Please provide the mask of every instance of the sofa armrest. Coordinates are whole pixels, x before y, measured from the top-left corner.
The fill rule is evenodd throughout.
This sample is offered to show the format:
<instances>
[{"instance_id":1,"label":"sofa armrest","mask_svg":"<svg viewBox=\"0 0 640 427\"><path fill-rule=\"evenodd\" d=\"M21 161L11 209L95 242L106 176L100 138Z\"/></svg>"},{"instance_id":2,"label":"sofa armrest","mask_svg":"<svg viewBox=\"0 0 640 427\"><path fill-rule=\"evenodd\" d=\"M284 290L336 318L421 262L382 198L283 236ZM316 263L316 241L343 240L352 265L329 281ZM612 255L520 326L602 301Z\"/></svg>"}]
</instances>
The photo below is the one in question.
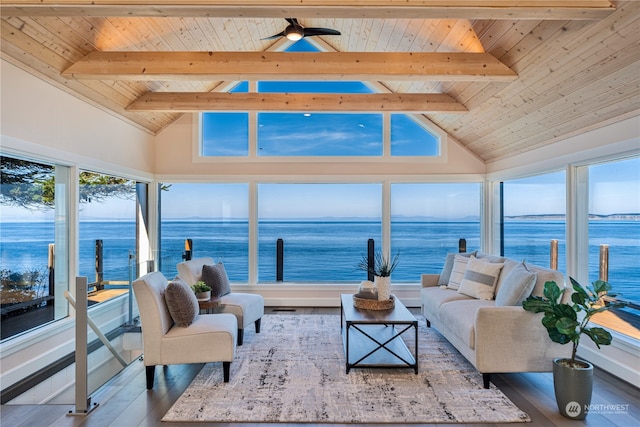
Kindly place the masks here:
<instances>
[{"instance_id":1,"label":"sofa armrest","mask_svg":"<svg viewBox=\"0 0 640 427\"><path fill-rule=\"evenodd\" d=\"M569 357L571 352L571 346L558 344L551 341L546 330L541 323L543 313L534 313L526 311L520 306L478 307L475 320L475 335L476 367L481 372L547 372L552 370L552 360L556 357Z\"/></svg>"},{"instance_id":2,"label":"sofa armrest","mask_svg":"<svg viewBox=\"0 0 640 427\"><path fill-rule=\"evenodd\" d=\"M439 274L422 274L421 277L421 285L423 288L428 287L433 287L438 286L439 276Z\"/></svg>"}]
</instances>

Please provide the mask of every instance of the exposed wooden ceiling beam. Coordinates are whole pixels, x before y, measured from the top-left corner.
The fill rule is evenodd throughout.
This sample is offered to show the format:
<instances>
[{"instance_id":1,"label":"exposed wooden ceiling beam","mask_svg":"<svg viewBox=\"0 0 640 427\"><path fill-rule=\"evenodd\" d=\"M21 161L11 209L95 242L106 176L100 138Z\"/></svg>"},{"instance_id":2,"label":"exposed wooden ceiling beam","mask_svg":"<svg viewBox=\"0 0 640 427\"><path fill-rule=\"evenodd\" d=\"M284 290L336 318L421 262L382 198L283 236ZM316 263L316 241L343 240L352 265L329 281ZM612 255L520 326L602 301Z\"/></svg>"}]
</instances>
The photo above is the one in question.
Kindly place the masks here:
<instances>
[{"instance_id":1,"label":"exposed wooden ceiling beam","mask_svg":"<svg viewBox=\"0 0 640 427\"><path fill-rule=\"evenodd\" d=\"M527 1L507 0L473 1L467 0L430 1L426 0L405 0L401 2L394 0L284 0L269 2L258 0L238 2L231 0L191 0L185 1L173 0L3 0L0 11L3 16L136 16L167 17L171 16L214 17L287 17L314 18L393 18L438 19L534 19L582 20L603 19L616 9L608 0L531 0Z\"/></svg>"},{"instance_id":2,"label":"exposed wooden ceiling beam","mask_svg":"<svg viewBox=\"0 0 640 427\"><path fill-rule=\"evenodd\" d=\"M62 73L63 77L84 79L136 80L140 81L159 80L209 80L213 81L264 80L296 80L351 81L355 80L390 81L425 80L452 81L514 81L517 77L516 73L488 53L455 53L429 52L425 53L387 52L193 52L101 52L97 51L89 54Z\"/></svg>"},{"instance_id":3,"label":"exposed wooden ceiling beam","mask_svg":"<svg viewBox=\"0 0 640 427\"><path fill-rule=\"evenodd\" d=\"M269 93L201 93L151 92L144 95L126 108L131 111L197 112L202 111L274 111L307 112L337 111L342 112L367 112L376 111L414 113L432 113L436 112L459 113L468 111L465 107L446 94L399 94L395 93L375 94L311 94Z\"/></svg>"}]
</instances>

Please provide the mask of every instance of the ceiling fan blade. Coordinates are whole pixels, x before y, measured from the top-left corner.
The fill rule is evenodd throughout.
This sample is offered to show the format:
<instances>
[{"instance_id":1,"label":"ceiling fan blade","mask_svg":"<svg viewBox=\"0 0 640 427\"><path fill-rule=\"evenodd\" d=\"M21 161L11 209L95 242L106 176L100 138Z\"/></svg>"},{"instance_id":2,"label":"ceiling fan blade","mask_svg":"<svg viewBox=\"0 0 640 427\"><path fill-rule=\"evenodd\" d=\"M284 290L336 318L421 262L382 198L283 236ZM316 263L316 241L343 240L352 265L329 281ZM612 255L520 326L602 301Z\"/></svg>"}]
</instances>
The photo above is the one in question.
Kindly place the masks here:
<instances>
[{"instance_id":1,"label":"ceiling fan blade","mask_svg":"<svg viewBox=\"0 0 640 427\"><path fill-rule=\"evenodd\" d=\"M260 39L263 40L267 40L279 38L285 36L284 31L279 33L278 33L268 37Z\"/></svg>"},{"instance_id":2,"label":"ceiling fan blade","mask_svg":"<svg viewBox=\"0 0 640 427\"><path fill-rule=\"evenodd\" d=\"M297 18L284 18L290 24L285 30L279 33L266 38L260 40L266 40L273 39L281 37L287 37L287 34L291 32L297 33L302 35L302 37L312 36L333 35L342 35L339 31L331 29L325 28L315 28L311 27L307 28L303 27L298 21Z\"/></svg>"},{"instance_id":3,"label":"ceiling fan blade","mask_svg":"<svg viewBox=\"0 0 640 427\"><path fill-rule=\"evenodd\" d=\"M313 28L309 27L311 28L303 28L304 37L311 36L332 35L340 35L342 34L338 31L333 29L323 28Z\"/></svg>"}]
</instances>

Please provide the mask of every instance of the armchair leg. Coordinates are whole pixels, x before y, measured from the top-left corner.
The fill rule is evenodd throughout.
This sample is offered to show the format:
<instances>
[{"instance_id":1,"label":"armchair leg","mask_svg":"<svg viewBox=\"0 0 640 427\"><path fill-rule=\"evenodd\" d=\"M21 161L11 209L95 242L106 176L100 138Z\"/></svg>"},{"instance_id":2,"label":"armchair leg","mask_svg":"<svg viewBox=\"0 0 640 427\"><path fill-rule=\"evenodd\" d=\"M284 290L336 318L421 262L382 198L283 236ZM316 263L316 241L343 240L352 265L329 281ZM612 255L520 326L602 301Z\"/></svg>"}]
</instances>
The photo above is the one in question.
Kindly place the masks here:
<instances>
[{"instance_id":1,"label":"armchair leg","mask_svg":"<svg viewBox=\"0 0 640 427\"><path fill-rule=\"evenodd\" d=\"M490 387L490 374L488 373L484 373L482 374L483 378L483 384L485 389L489 389Z\"/></svg>"},{"instance_id":2,"label":"armchair leg","mask_svg":"<svg viewBox=\"0 0 640 427\"><path fill-rule=\"evenodd\" d=\"M243 343L243 329L238 329L237 336L237 346L241 346Z\"/></svg>"},{"instance_id":3,"label":"armchair leg","mask_svg":"<svg viewBox=\"0 0 640 427\"><path fill-rule=\"evenodd\" d=\"M223 373L224 383L229 382L230 374L230 368L231 362L223 362Z\"/></svg>"},{"instance_id":4,"label":"armchair leg","mask_svg":"<svg viewBox=\"0 0 640 427\"><path fill-rule=\"evenodd\" d=\"M153 389L155 370L155 365L151 366L146 366L146 384L147 390Z\"/></svg>"},{"instance_id":5,"label":"armchair leg","mask_svg":"<svg viewBox=\"0 0 640 427\"><path fill-rule=\"evenodd\" d=\"M431 323L428 319L424 319L426 320L426 324L427 328L430 328L431 327Z\"/></svg>"},{"instance_id":6,"label":"armchair leg","mask_svg":"<svg viewBox=\"0 0 640 427\"><path fill-rule=\"evenodd\" d=\"M261 318L260 318L255 321L255 327L256 333L260 333L261 322Z\"/></svg>"}]
</instances>

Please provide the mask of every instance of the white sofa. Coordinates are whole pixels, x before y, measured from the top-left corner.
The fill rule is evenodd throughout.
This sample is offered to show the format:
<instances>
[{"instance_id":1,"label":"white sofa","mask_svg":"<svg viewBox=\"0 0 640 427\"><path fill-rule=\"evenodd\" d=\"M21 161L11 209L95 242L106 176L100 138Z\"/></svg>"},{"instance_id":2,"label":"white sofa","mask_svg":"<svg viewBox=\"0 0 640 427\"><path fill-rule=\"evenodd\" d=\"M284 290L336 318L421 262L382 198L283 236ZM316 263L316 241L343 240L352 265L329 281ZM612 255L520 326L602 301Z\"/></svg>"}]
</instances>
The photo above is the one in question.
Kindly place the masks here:
<instances>
[{"instance_id":1,"label":"white sofa","mask_svg":"<svg viewBox=\"0 0 640 427\"><path fill-rule=\"evenodd\" d=\"M422 312L427 321L427 327L434 327L483 375L484 387L489 389L490 373L529 372L551 372L553 357L570 357L571 346L553 343L541 323L542 313L535 314L524 310L520 302L531 294L542 296L545 281L555 281L561 288L565 286L564 277L561 272L513 260L477 253L463 254L449 254L441 274L422 274L421 302ZM473 286L469 287L474 277L468 268L472 264L480 269L485 267L494 271L499 268L495 289L478 298ZM571 291L563 294L563 301L570 298ZM465 267L463 258L469 259ZM456 283L462 277L464 282ZM474 283L479 288L483 287Z\"/></svg>"}]
</instances>

